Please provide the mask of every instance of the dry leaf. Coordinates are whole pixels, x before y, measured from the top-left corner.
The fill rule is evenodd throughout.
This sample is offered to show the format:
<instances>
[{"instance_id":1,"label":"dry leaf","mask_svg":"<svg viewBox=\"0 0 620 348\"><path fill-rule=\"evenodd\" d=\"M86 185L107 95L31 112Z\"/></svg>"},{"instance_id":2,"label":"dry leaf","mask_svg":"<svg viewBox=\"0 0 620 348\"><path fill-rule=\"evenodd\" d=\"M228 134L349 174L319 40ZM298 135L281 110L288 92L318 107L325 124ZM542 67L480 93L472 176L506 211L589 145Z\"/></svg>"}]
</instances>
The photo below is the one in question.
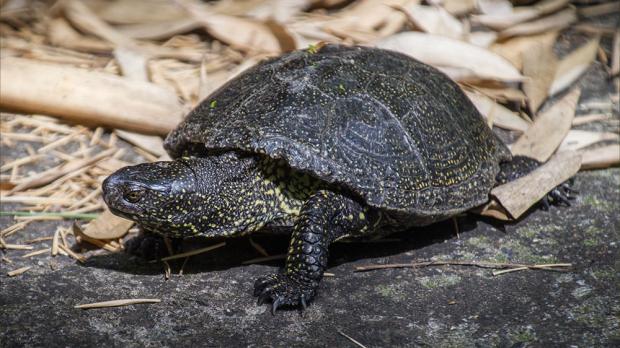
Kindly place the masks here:
<instances>
[{"instance_id":1,"label":"dry leaf","mask_svg":"<svg viewBox=\"0 0 620 348\"><path fill-rule=\"evenodd\" d=\"M607 168L613 166L618 166L620 163L620 144L615 144L588 150L582 151L581 152L583 159L581 167L582 170L591 169L596 169Z\"/></svg>"},{"instance_id":2,"label":"dry leaf","mask_svg":"<svg viewBox=\"0 0 620 348\"><path fill-rule=\"evenodd\" d=\"M491 193L509 213L514 219L518 219L522 214L539 201L550 191L557 186L572 177L579 170L581 163L581 155L571 151L566 151L555 155L546 163L525 176L494 188Z\"/></svg>"},{"instance_id":3,"label":"dry leaf","mask_svg":"<svg viewBox=\"0 0 620 348\"><path fill-rule=\"evenodd\" d=\"M472 18L473 22L482 24L497 30L502 30L515 25L556 11L565 7L571 0L543 0L532 6L528 6L516 7L512 12L503 14L494 14L474 16Z\"/></svg>"},{"instance_id":4,"label":"dry leaf","mask_svg":"<svg viewBox=\"0 0 620 348\"><path fill-rule=\"evenodd\" d=\"M472 44L483 48L487 48L493 44L496 40L498 36L496 32L490 31L476 31L468 34L467 37L467 41Z\"/></svg>"},{"instance_id":5,"label":"dry leaf","mask_svg":"<svg viewBox=\"0 0 620 348\"><path fill-rule=\"evenodd\" d=\"M257 6L246 12L245 14L251 17L265 21L272 20L276 22L283 23L287 22L294 18L298 13L306 9L312 4L313 0L267 0L259 2Z\"/></svg>"},{"instance_id":6,"label":"dry leaf","mask_svg":"<svg viewBox=\"0 0 620 348\"><path fill-rule=\"evenodd\" d=\"M134 39L142 39L161 40L169 38L177 34L185 33L201 27L203 26L199 22L192 18L183 18L164 22L154 22L134 24L129 24L116 27L116 30L121 33Z\"/></svg>"},{"instance_id":7,"label":"dry leaf","mask_svg":"<svg viewBox=\"0 0 620 348\"><path fill-rule=\"evenodd\" d=\"M502 128L521 132L525 132L530 127L530 123L517 115L517 114L498 104L488 97L478 93L465 91L466 94L476 107L480 113L493 123L491 125Z\"/></svg>"},{"instance_id":8,"label":"dry leaf","mask_svg":"<svg viewBox=\"0 0 620 348\"><path fill-rule=\"evenodd\" d=\"M595 58L599 45L599 38L597 37L574 51L559 61L555 74L554 80L549 89L549 95L552 96L572 85L588 68Z\"/></svg>"},{"instance_id":9,"label":"dry leaf","mask_svg":"<svg viewBox=\"0 0 620 348\"><path fill-rule=\"evenodd\" d=\"M415 4L401 8L415 25L423 31L427 33L437 35L458 39L462 38L464 34L464 28L460 21L447 12L445 9L437 6L423 6Z\"/></svg>"},{"instance_id":10,"label":"dry leaf","mask_svg":"<svg viewBox=\"0 0 620 348\"><path fill-rule=\"evenodd\" d=\"M94 53L102 52L108 52L112 50L112 45L99 39L83 36L73 29L65 19L61 18L55 18L50 21L48 29L49 40L54 45L82 51Z\"/></svg>"},{"instance_id":11,"label":"dry leaf","mask_svg":"<svg viewBox=\"0 0 620 348\"><path fill-rule=\"evenodd\" d=\"M149 81L147 69L146 65L147 61L147 57L134 49L122 46L117 46L113 52L114 56L120 67L122 75L130 79L138 81Z\"/></svg>"},{"instance_id":12,"label":"dry leaf","mask_svg":"<svg viewBox=\"0 0 620 348\"><path fill-rule=\"evenodd\" d=\"M187 0L177 0L178 3L197 21L203 24L207 31L216 38L234 47L245 51L254 52L258 52L277 53L281 52L280 44L277 38L266 25L258 21L249 19L214 13L207 7L195 1Z\"/></svg>"},{"instance_id":13,"label":"dry leaf","mask_svg":"<svg viewBox=\"0 0 620 348\"><path fill-rule=\"evenodd\" d=\"M487 15L507 15L513 13L513 7L511 2L507 0L477 0L477 6L481 13Z\"/></svg>"},{"instance_id":14,"label":"dry leaf","mask_svg":"<svg viewBox=\"0 0 620 348\"><path fill-rule=\"evenodd\" d=\"M551 40L541 40L533 42L528 50L523 51L522 58L523 66L522 71L524 76L528 77L523 83L523 90L528 98L528 106L532 114L535 114L538 109L547 98L549 89L554 79L557 63L557 58L553 52L553 44Z\"/></svg>"},{"instance_id":15,"label":"dry leaf","mask_svg":"<svg viewBox=\"0 0 620 348\"><path fill-rule=\"evenodd\" d=\"M428 64L438 67L451 67L468 70L472 73L472 78L511 81L519 81L523 78L515 67L505 59L494 53L479 47L457 40L444 37L416 32L402 32L380 40L377 44L377 47L394 50L411 56Z\"/></svg>"},{"instance_id":16,"label":"dry leaf","mask_svg":"<svg viewBox=\"0 0 620 348\"><path fill-rule=\"evenodd\" d=\"M530 35L544 32L560 30L567 27L572 23L576 21L577 17L574 8L567 8L567 9L551 15L529 22L518 24L501 31L498 35L502 39L514 36L519 36Z\"/></svg>"},{"instance_id":17,"label":"dry leaf","mask_svg":"<svg viewBox=\"0 0 620 348\"><path fill-rule=\"evenodd\" d=\"M159 157L166 156L167 152L164 150L162 137L156 136L150 136L126 131L120 130L115 130L116 134L122 139L138 147Z\"/></svg>"},{"instance_id":18,"label":"dry leaf","mask_svg":"<svg viewBox=\"0 0 620 348\"><path fill-rule=\"evenodd\" d=\"M106 240L117 239L123 237L135 222L117 216L113 214L108 210L106 208L103 213L86 225L82 231L87 237L99 240Z\"/></svg>"},{"instance_id":19,"label":"dry leaf","mask_svg":"<svg viewBox=\"0 0 620 348\"><path fill-rule=\"evenodd\" d=\"M477 0L442 0L440 2L446 10L450 13L454 15L462 15L471 12L476 9Z\"/></svg>"},{"instance_id":20,"label":"dry leaf","mask_svg":"<svg viewBox=\"0 0 620 348\"><path fill-rule=\"evenodd\" d=\"M172 1L166 0L151 0L147 1L125 0L116 0L114 1L101 1L103 6L92 7L98 16L109 23L120 24L150 23L155 22L162 22L175 20L183 18L188 15Z\"/></svg>"},{"instance_id":21,"label":"dry leaf","mask_svg":"<svg viewBox=\"0 0 620 348\"><path fill-rule=\"evenodd\" d=\"M151 83L131 80L109 74L65 66L42 63L37 61L10 57L3 58L0 67L0 105L28 112L46 114L85 124L109 126L153 134L166 134L180 122L182 110L175 93Z\"/></svg>"},{"instance_id":22,"label":"dry leaf","mask_svg":"<svg viewBox=\"0 0 620 348\"><path fill-rule=\"evenodd\" d=\"M575 110L581 91L577 88L569 93L546 110L537 116L532 126L511 146L511 150L514 155L520 155L533 158L541 162L545 162L555 151L559 146L571 127L574 116Z\"/></svg>"},{"instance_id":23,"label":"dry leaf","mask_svg":"<svg viewBox=\"0 0 620 348\"><path fill-rule=\"evenodd\" d=\"M567 135L563 140L558 149L558 152L570 150L574 151L594 144L599 142L606 141L619 141L620 137L618 134L609 132L599 132L579 130L570 130Z\"/></svg>"},{"instance_id":24,"label":"dry leaf","mask_svg":"<svg viewBox=\"0 0 620 348\"><path fill-rule=\"evenodd\" d=\"M512 63L517 69L522 70L523 65L522 60L523 53L528 51L539 45L543 47L548 46L552 46L555 42L558 34L557 30L545 33L523 37L515 37L502 42L491 45L490 50L495 53L503 57Z\"/></svg>"}]
</instances>

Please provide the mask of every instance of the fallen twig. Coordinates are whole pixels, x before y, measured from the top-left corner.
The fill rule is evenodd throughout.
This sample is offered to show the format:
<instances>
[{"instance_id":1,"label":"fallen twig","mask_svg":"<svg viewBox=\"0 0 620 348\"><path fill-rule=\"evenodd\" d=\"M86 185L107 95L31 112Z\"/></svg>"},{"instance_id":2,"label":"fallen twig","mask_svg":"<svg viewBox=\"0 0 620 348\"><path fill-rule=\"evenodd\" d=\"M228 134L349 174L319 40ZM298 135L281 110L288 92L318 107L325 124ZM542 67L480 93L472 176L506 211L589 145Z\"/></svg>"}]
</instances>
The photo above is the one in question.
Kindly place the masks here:
<instances>
[{"instance_id":1,"label":"fallen twig","mask_svg":"<svg viewBox=\"0 0 620 348\"><path fill-rule=\"evenodd\" d=\"M74 306L74 308L83 309L103 308L123 306L131 305L135 304L156 303L160 303L162 299L122 299L120 300L115 300L99 302L86 304L82 304Z\"/></svg>"},{"instance_id":2,"label":"fallen twig","mask_svg":"<svg viewBox=\"0 0 620 348\"><path fill-rule=\"evenodd\" d=\"M178 254L162 258L161 261L166 261L192 256L210 251L221 247L225 246L226 242L222 242L217 244L207 247Z\"/></svg>"},{"instance_id":3,"label":"fallen twig","mask_svg":"<svg viewBox=\"0 0 620 348\"><path fill-rule=\"evenodd\" d=\"M358 346L363 348L367 348L363 344L351 337L346 334L340 330L338 328L337 332L341 335L349 340Z\"/></svg>"},{"instance_id":4,"label":"fallen twig","mask_svg":"<svg viewBox=\"0 0 620 348\"><path fill-rule=\"evenodd\" d=\"M529 269L537 270L541 270L564 271L558 268L565 268L572 267L571 263L538 264L527 264L505 263L501 263L478 261L462 261L454 260L452 261L430 261L392 264L359 266L355 268L356 272L370 271L373 270L397 268L419 268L431 266L457 265L460 266L471 266L483 268L508 269L503 271L493 272L493 275L498 275L511 272Z\"/></svg>"}]
</instances>

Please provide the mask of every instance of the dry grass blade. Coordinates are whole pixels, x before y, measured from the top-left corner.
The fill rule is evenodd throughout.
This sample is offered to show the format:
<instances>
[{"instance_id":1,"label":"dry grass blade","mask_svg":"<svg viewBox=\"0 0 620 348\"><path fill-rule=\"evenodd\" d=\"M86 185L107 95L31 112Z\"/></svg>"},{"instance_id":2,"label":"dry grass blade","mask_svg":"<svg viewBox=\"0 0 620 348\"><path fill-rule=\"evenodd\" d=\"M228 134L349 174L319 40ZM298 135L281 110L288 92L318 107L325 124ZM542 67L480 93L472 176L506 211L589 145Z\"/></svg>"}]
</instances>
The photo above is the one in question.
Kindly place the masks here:
<instances>
[{"instance_id":1,"label":"dry grass blade","mask_svg":"<svg viewBox=\"0 0 620 348\"><path fill-rule=\"evenodd\" d=\"M393 264L386 264L362 266L357 266L355 269L356 272L360 272L385 269L404 268L418 268L434 266L444 266L448 265L459 266L468 266L484 268L501 269L507 268L511 271L525 269L551 270L554 268L561 268L572 267L571 263L538 264L532 264L532 265L516 263L503 263L479 261L457 260L439 260L435 261L429 261Z\"/></svg>"},{"instance_id":2,"label":"dry grass blade","mask_svg":"<svg viewBox=\"0 0 620 348\"><path fill-rule=\"evenodd\" d=\"M51 248L46 248L44 249L43 249L35 251L22 255L22 258L28 258L34 256L43 254L48 253L51 251Z\"/></svg>"},{"instance_id":3,"label":"dry grass blade","mask_svg":"<svg viewBox=\"0 0 620 348\"><path fill-rule=\"evenodd\" d=\"M577 10L577 12L580 16L589 17L599 16L602 15L611 14L616 12L620 12L620 2L616 1L611 2L598 4L597 5L582 7Z\"/></svg>"},{"instance_id":4,"label":"dry grass blade","mask_svg":"<svg viewBox=\"0 0 620 348\"><path fill-rule=\"evenodd\" d=\"M366 348L366 346L361 343L343 332L341 330L337 330L338 333L349 340L359 347L364 348Z\"/></svg>"},{"instance_id":5,"label":"dry grass blade","mask_svg":"<svg viewBox=\"0 0 620 348\"><path fill-rule=\"evenodd\" d=\"M559 146L571 127L576 107L580 94L580 89L575 89L538 116L531 127L512 145L511 150L514 155L518 155L527 156L536 159L540 162L545 162L555 151Z\"/></svg>"},{"instance_id":6,"label":"dry grass blade","mask_svg":"<svg viewBox=\"0 0 620 348\"><path fill-rule=\"evenodd\" d=\"M89 71L72 67L47 64L25 59L7 57L2 59L0 67L0 83L3 87L0 91L0 106L17 109L28 112L49 114L84 124L106 126L153 134L166 134L180 122L182 110L175 93L151 83L135 81L104 73Z\"/></svg>"},{"instance_id":7,"label":"dry grass blade","mask_svg":"<svg viewBox=\"0 0 620 348\"><path fill-rule=\"evenodd\" d=\"M82 309L87 309L104 308L124 306L137 304L141 304L160 303L162 299L151 299L142 298L138 299L124 299L107 301L77 305L73 308Z\"/></svg>"},{"instance_id":8,"label":"dry grass blade","mask_svg":"<svg viewBox=\"0 0 620 348\"><path fill-rule=\"evenodd\" d=\"M574 126L581 125L593 122L600 121L605 121L610 119L610 116L606 114L600 113L596 113L598 114L591 114L587 115L577 116L573 119L572 125Z\"/></svg>"},{"instance_id":9,"label":"dry grass blade","mask_svg":"<svg viewBox=\"0 0 620 348\"><path fill-rule=\"evenodd\" d=\"M42 172L27 180L20 183L9 192L13 193L40 186L47 184L65 175L76 171L82 168L93 164L105 158L114 154L117 150L113 148L104 151L93 157L80 160L73 161L58 167Z\"/></svg>"},{"instance_id":10,"label":"dry grass blade","mask_svg":"<svg viewBox=\"0 0 620 348\"><path fill-rule=\"evenodd\" d=\"M183 258L200 254L216 249L220 248L226 245L226 242L220 242L220 243L210 246L207 247L178 254L162 258L161 261L167 261L176 259Z\"/></svg>"},{"instance_id":11,"label":"dry grass blade","mask_svg":"<svg viewBox=\"0 0 620 348\"><path fill-rule=\"evenodd\" d=\"M581 164L581 155L571 151L566 151L557 154L544 164L529 174L525 176L500 186L495 187L491 192L491 196L495 197L499 202L510 214L515 219L519 218L522 214L539 201L550 191L557 186L570 178L579 171Z\"/></svg>"},{"instance_id":12,"label":"dry grass blade","mask_svg":"<svg viewBox=\"0 0 620 348\"><path fill-rule=\"evenodd\" d=\"M32 268L32 266L26 266L14 270L12 271L7 272L8 277L12 277L23 274L24 273Z\"/></svg>"}]
</instances>

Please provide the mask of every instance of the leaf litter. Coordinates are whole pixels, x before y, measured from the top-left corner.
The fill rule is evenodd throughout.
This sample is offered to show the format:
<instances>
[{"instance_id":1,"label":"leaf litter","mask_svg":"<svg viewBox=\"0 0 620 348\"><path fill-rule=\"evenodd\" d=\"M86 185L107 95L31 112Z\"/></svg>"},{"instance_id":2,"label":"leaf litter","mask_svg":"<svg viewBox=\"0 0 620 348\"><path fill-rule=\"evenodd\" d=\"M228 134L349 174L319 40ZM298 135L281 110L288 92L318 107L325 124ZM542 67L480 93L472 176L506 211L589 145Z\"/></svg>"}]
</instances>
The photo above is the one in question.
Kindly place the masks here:
<instances>
[{"instance_id":1,"label":"leaf litter","mask_svg":"<svg viewBox=\"0 0 620 348\"><path fill-rule=\"evenodd\" d=\"M503 127L519 138L511 147L514 154L526 154L548 162L524 178L495 188L491 194L496 199L480 210L487 215L506 220L517 218L546 192L579 170L606 168L620 163L617 131L573 129L595 123L617 124L617 113L592 113L574 116L580 93L572 87L598 58L614 81L615 95L610 96L610 109L618 109L620 34L616 28L594 26L577 18L619 12L614 2L574 8L568 0L537 0L526 6L515 6L511 1L463 0L424 1L410 0L336 0L274 1L270 0L201 2L193 0L156 1L148 4L129 0L57 1L53 7L42 3L32 12L27 1L2 1L3 15L0 19L1 71L0 108L23 113L1 113L0 146L19 157L2 156L0 167L0 196L3 206L11 205L17 223L0 231L0 247L28 258L49 253L86 261L85 245L110 252L122 251L122 239L132 234L131 223L109 213L102 202L100 184L115 169L138 162L166 159L161 139L193 105L241 71L270 56L324 42L377 46L401 51L437 67L462 84L465 91L491 127ZM61 226L40 237L20 242L20 231L39 220L97 217L82 227L77 221L71 228ZM560 58L553 51L559 32L569 26L588 34L591 40ZM608 54L600 47L604 37L612 37L612 50ZM91 305L95 307L129 304L138 299ZM30 265L7 273L15 277L31 269ZM35 249L32 245L52 240L52 246ZM549 104L549 98L573 89ZM207 252L220 244L194 252ZM171 256L187 260L188 254ZM545 186L533 192L527 188Z\"/></svg>"}]
</instances>

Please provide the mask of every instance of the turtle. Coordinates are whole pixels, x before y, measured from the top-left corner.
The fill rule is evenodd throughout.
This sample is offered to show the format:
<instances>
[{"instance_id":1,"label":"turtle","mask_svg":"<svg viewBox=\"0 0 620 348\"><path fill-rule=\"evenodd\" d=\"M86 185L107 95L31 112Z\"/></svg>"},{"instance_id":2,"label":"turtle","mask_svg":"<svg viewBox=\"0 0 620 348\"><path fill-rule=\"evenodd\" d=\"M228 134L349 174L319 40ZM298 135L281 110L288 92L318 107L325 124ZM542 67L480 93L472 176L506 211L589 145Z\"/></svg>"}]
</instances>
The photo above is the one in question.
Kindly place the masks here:
<instances>
[{"instance_id":1,"label":"turtle","mask_svg":"<svg viewBox=\"0 0 620 348\"><path fill-rule=\"evenodd\" d=\"M173 160L139 164L119 169L103 182L103 196L111 212L134 221L145 231L145 236L190 237L229 237L245 235L269 226L288 226L290 241L284 269L257 279L253 288L259 304L271 302L272 313L282 306L304 309L316 296L318 286L327 267L330 244L341 239L383 235L441 221L486 203L493 187L525 175L540 165L535 159L512 155L456 83L437 69L401 53L372 47L326 44L320 47L294 51L261 62L229 81L201 102L165 139L164 146ZM551 202L569 204L571 188L563 183L548 194Z\"/></svg>"}]
</instances>

